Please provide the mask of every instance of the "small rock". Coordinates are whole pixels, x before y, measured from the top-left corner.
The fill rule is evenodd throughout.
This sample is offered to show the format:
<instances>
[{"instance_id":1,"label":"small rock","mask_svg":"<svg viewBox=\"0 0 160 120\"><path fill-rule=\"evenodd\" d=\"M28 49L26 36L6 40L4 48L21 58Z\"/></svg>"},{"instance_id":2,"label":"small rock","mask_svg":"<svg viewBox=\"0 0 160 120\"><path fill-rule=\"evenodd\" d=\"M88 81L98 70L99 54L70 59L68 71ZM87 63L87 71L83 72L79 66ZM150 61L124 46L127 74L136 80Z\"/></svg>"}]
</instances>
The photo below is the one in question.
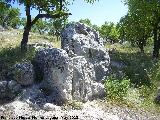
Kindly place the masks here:
<instances>
[{"instance_id":1,"label":"small rock","mask_svg":"<svg viewBox=\"0 0 160 120\"><path fill-rule=\"evenodd\" d=\"M60 111L61 109L61 107L60 106L56 106L56 105L50 103L46 103L43 107L44 110L49 111Z\"/></svg>"},{"instance_id":2,"label":"small rock","mask_svg":"<svg viewBox=\"0 0 160 120\"><path fill-rule=\"evenodd\" d=\"M52 48L54 46L52 44L46 41L45 42L37 43L39 42L35 43L32 43L28 44L28 48L31 49L31 48L35 48L36 51L37 49L37 51L44 48Z\"/></svg>"}]
</instances>

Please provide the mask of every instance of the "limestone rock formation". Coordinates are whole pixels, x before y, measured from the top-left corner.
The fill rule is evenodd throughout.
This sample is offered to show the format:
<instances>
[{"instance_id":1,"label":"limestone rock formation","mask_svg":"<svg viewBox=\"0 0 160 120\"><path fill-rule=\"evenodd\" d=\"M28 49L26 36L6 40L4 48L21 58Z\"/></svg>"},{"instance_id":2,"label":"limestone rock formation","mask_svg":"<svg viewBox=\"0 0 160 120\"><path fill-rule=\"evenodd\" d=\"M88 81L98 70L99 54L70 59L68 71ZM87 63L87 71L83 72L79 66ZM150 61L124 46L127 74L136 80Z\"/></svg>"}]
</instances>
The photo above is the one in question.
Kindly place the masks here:
<instances>
[{"instance_id":1,"label":"limestone rock formation","mask_svg":"<svg viewBox=\"0 0 160 120\"><path fill-rule=\"evenodd\" d=\"M87 26L81 23L80 23L76 22L78 23L68 24L66 27L62 32L61 37L62 37L62 41L61 43L62 49L66 50L69 56L69 57L80 56L84 56L86 60L92 64L94 64L93 65L95 72L95 76L94 80L99 81L104 80L108 71L108 67L110 62L110 58L108 53L104 47L103 43L103 39L99 36L99 33Z\"/></svg>"},{"instance_id":2,"label":"limestone rock formation","mask_svg":"<svg viewBox=\"0 0 160 120\"><path fill-rule=\"evenodd\" d=\"M95 80L94 75L95 77L94 65L90 63L82 56L76 56L78 57L73 57L72 60L73 71L72 86L72 95L74 100L79 100L84 102L88 100L92 100L93 98L93 97L97 96L95 97L101 97L99 96L104 95L105 91L104 93L104 88L102 84L100 83L95 82L97 81L93 81Z\"/></svg>"},{"instance_id":3,"label":"limestone rock formation","mask_svg":"<svg viewBox=\"0 0 160 120\"><path fill-rule=\"evenodd\" d=\"M14 79L19 83L22 85L29 85L33 84L34 80L34 73L35 75L34 71L33 66L31 63L25 62L23 63L18 63L14 65L13 69Z\"/></svg>"},{"instance_id":4,"label":"limestone rock formation","mask_svg":"<svg viewBox=\"0 0 160 120\"><path fill-rule=\"evenodd\" d=\"M14 98L14 96L15 98L17 94L20 93L20 92L22 89L21 85L16 82L17 81L12 80L8 81L9 80L3 80L1 81L0 82L0 94L1 92L0 97L0 101L3 102L7 102L5 101L10 100Z\"/></svg>"},{"instance_id":5,"label":"limestone rock formation","mask_svg":"<svg viewBox=\"0 0 160 120\"><path fill-rule=\"evenodd\" d=\"M66 27L62 33L62 48L64 49L51 48L47 48L39 50L36 55L35 60L36 64L38 67L40 71L39 72L43 74L43 80L40 86L44 89L49 89L53 91L56 91L59 101L72 100L87 101L97 97L104 96L105 91L104 89L104 85L102 84L102 80L104 80L106 76L108 71L108 67L110 62L110 58L103 45L103 41L102 40L97 32L91 29L91 28L79 23L75 23L77 24L71 24ZM54 96L53 92L52 94Z\"/></svg>"},{"instance_id":6,"label":"limestone rock formation","mask_svg":"<svg viewBox=\"0 0 160 120\"><path fill-rule=\"evenodd\" d=\"M40 70L43 74L43 80L41 84L44 89L48 88L49 89L55 89L53 90L58 92L57 93L56 95L58 95L67 99L72 99L71 93L72 91L72 78L71 63L72 63L68 56L68 55L65 50L54 48L50 48L46 49L42 49L37 52L35 60L37 64L40 69Z\"/></svg>"}]
</instances>

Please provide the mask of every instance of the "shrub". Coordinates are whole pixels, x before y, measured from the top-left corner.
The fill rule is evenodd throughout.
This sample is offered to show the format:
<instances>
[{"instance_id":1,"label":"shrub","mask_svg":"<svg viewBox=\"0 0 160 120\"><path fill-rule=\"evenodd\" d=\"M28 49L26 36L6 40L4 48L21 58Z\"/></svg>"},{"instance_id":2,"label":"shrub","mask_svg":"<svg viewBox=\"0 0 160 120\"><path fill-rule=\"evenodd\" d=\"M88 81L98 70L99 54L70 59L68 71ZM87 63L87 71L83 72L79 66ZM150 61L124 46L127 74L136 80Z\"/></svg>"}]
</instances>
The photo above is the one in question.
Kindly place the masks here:
<instances>
[{"instance_id":1,"label":"shrub","mask_svg":"<svg viewBox=\"0 0 160 120\"><path fill-rule=\"evenodd\" d=\"M113 99L123 99L123 97L125 97L129 88L130 84L130 80L129 80L125 78L124 78L120 80L116 80L118 79L112 77L110 78L105 81L105 87L108 98Z\"/></svg>"}]
</instances>

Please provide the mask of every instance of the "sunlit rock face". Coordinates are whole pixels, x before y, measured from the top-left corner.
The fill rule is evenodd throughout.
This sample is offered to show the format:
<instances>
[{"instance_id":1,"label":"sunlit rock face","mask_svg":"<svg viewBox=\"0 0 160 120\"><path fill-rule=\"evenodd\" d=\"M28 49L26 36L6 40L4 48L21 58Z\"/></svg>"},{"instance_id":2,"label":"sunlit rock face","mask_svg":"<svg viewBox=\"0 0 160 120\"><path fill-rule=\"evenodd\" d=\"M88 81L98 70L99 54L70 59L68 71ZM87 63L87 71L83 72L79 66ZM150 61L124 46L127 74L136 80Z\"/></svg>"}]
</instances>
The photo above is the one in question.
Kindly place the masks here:
<instances>
[{"instance_id":1,"label":"sunlit rock face","mask_svg":"<svg viewBox=\"0 0 160 120\"><path fill-rule=\"evenodd\" d=\"M98 82L94 81L95 77L95 72L93 64L87 61L84 56L68 57L68 55L65 50L54 48L50 48L48 49L43 49L37 53L36 59L37 65L39 65L43 73L43 80L41 83L41 88L45 89L49 89L54 92L51 94L55 97L52 99L59 99L60 101L75 100L83 101L92 100L94 96L95 97L100 95L104 95L104 86L100 83L96 83ZM52 94L55 93L56 95Z\"/></svg>"},{"instance_id":2,"label":"sunlit rock face","mask_svg":"<svg viewBox=\"0 0 160 120\"><path fill-rule=\"evenodd\" d=\"M68 55L65 50L54 48L50 48L46 49L43 49L39 50L36 56L35 60L37 64L41 70L43 74L43 80L41 84L42 88L46 89L46 88L50 89L54 91L57 91L57 95L61 96L64 99L72 99L71 93L72 91L72 80L73 76L72 72L72 65L71 67L72 62L68 56Z\"/></svg>"},{"instance_id":3,"label":"sunlit rock face","mask_svg":"<svg viewBox=\"0 0 160 120\"><path fill-rule=\"evenodd\" d=\"M62 99L70 100L74 99L75 100L84 101L91 100L93 99L104 95L104 86L101 82L106 78L110 61L110 59L108 53L105 49L103 44L103 40L102 40L97 32L89 27L79 23L73 23L75 24L70 24L62 31L61 35L62 39L61 43L62 45L62 49L52 48L43 49L39 51L38 52L35 60L37 63L43 74L43 77L42 86L47 86L47 88L56 89L61 94L63 94L59 96L63 96Z\"/></svg>"},{"instance_id":4,"label":"sunlit rock face","mask_svg":"<svg viewBox=\"0 0 160 120\"><path fill-rule=\"evenodd\" d=\"M88 26L85 25L81 23L77 22L78 23L68 24L66 27L62 32L61 37L62 37L62 41L61 43L62 49L66 50L69 56L69 57L82 56L91 64L92 64L95 72L95 75L93 80L98 81L104 80L108 71L108 67L110 63L110 58L108 53L104 47L103 43L103 39L98 35L100 34Z\"/></svg>"}]
</instances>

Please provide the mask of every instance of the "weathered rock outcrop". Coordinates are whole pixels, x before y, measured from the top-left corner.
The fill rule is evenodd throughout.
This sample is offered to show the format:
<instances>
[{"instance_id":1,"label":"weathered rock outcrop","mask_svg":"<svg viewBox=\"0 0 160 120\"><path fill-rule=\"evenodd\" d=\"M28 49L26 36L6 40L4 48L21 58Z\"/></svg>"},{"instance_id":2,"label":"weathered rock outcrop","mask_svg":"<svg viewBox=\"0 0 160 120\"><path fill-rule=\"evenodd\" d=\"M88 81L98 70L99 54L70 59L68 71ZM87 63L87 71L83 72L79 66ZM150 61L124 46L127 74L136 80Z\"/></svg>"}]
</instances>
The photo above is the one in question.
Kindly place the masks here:
<instances>
[{"instance_id":1,"label":"weathered rock outcrop","mask_svg":"<svg viewBox=\"0 0 160 120\"><path fill-rule=\"evenodd\" d=\"M78 56L83 56L91 65L92 63L95 73L94 80L99 81L104 80L108 71L108 67L110 62L110 58L108 53L104 47L102 38L100 38L99 33L87 26L83 24L79 23L76 23L72 24L68 24L64 30L63 30L61 35L62 39L61 45L62 47L62 49L66 50L70 58L71 57Z\"/></svg>"},{"instance_id":2,"label":"weathered rock outcrop","mask_svg":"<svg viewBox=\"0 0 160 120\"><path fill-rule=\"evenodd\" d=\"M14 65L13 70L14 79L19 83L22 85L29 85L33 84L34 80L34 73L35 75L34 71L33 66L31 63L25 62L23 63L18 63Z\"/></svg>"},{"instance_id":3,"label":"weathered rock outcrop","mask_svg":"<svg viewBox=\"0 0 160 120\"><path fill-rule=\"evenodd\" d=\"M46 89L47 88L54 90L52 91L57 91L59 97L57 98L60 98L65 101L66 100L75 100L84 101L91 100L95 98L103 96L105 92L103 84L101 83L105 78L107 74L109 65L110 59L108 54L104 48L102 39L99 36L97 32L86 26L82 24L78 23L74 24L71 24L66 27L62 33L62 49L52 48L42 49L37 52L36 56L35 61L40 70L43 74L43 80L41 84L42 88Z\"/></svg>"},{"instance_id":4,"label":"weathered rock outcrop","mask_svg":"<svg viewBox=\"0 0 160 120\"><path fill-rule=\"evenodd\" d=\"M71 93L72 91L72 73L73 71L71 69L71 61L68 56L68 55L65 50L54 48L49 48L47 49L42 49L39 51L38 52L35 59L36 62L43 74L43 80L41 84L41 85L44 89L48 88L49 89L54 89L54 91L57 91L57 95L58 94L64 98L68 99L72 99Z\"/></svg>"},{"instance_id":5,"label":"weathered rock outcrop","mask_svg":"<svg viewBox=\"0 0 160 120\"><path fill-rule=\"evenodd\" d=\"M0 102L3 102L1 103L6 102L8 101L6 100L10 100L17 96L17 94L19 94L22 89L21 85L16 82L17 81L12 80L8 81L7 80L3 80L1 81L0 82Z\"/></svg>"},{"instance_id":6,"label":"weathered rock outcrop","mask_svg":"<svg viewBox=\"0 0 160 120\"><path fill-rule=\"evenodd\" d=\"M108 71L110 60L108 53L105 49L103 44L103 40L100 38L98 33L89 27L79 23L70 24L63 30L62 35L62 49L54 48L50 46L46 48L43 47L36 49L36 53L35 58L32 62L32 64L27 62L15 64L13 68L13 77L20 85L24 86L33 85L28 88L24 88L22 94L20 98L24 101L30 101L31 103L35 103L39 105L42 105L46 103L54 103L61 104L69 100L76 100L80 101L85 102L89 100L93 100L95 98L103 97L105 93L104 85L102 83L106 76ZM33 84L35 79L41 79L39 85ZM42 77L36 77L40 75Z\"/></svg>"}]
</instances>

